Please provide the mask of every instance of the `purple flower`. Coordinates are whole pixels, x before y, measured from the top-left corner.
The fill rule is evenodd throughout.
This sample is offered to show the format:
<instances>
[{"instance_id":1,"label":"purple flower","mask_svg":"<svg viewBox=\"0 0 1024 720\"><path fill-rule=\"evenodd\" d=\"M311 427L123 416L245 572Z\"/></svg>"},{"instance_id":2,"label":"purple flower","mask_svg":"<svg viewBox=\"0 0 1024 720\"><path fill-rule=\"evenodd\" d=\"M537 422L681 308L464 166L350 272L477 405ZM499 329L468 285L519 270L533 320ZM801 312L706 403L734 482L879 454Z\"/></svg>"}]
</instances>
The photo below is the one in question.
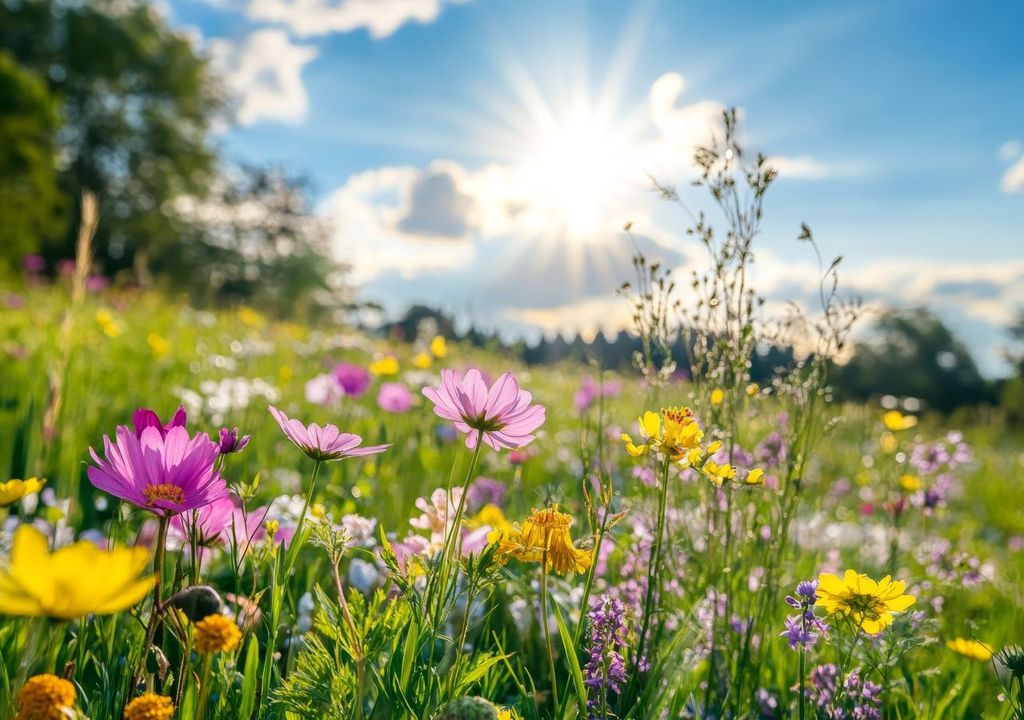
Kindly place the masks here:
<instances>
[{"instance_id":1,"label":"purple flower","mask_svg":"<svg viewBox=\"0 0 1024 720\"><path fill-rule=\"evenodd\" d=\"M221 455L225 455L240 452L246 447L250 439L249 435L240 436L239 429L236 427L231 429L221 428L219 432L219 451Z\"/></svg>"},{"instance_id":2,"label":"purple flower","mask_svg":"<svg viewBox=\"0 0 1024 720\"><path fill-rule=\"evenodd\" d=\"M479 437L494 450L519 448L531 442L535 437L532 433L545 421L545 406L532 404L532 394L521 389L512 373L507 371L488 389L479 370L469 369L464 376L458 371L446 369L441 371L441 384L437 387L425 387L422 393L434 403L434 412L440 417L452 421L456 428L466 435L466 447L475 448Z\"/></svg>"},{"instance_id":3,"label":"purple flower","mask_svg":"<svg viewBox=\"0 0 1024 720\"><path fill-rule=\"evenodd\" d=\"M504 505L507 494L507 487L499 481L485 476L478 476L468 488L467 499L468 507L470 512L476 512L485 505L492 504L500 507Z\"/></svg>"},{"instance_id":4,"label":"purple flower","mask_svg":"<svg viewBox=\"0 0 1024 720\"><path fill-rule=\"evenodd\" d=\"M91 448L89 449L96 466L86 470L91 483L96 487L132 504L161 516L170 515L205 506L227 495L226 483L214 467L218 452L217 445L204 433L191 437L185 428L183 414L180 426L149 425L133 432L126 426L117 426L115 443L104 435L105 461Z\"/></svg>"},{"instance_id":5,"label":"purple flower","mask_svg":"<svg viewBox=\"0 0 1024 720\"><path fill-rule=\"evenodd\" d=\"M624 606L619 599L603 596L596 600L588 614L591 629L590 646L590 656L585 668L584 684L589 688L587 704L590 718L604 717L598 712L602 702L611 693L619 694L626 680L626 669L623 654L626 644L627 631L624 615Z\"/></svg>"},{"instance_id":6,"label":"purple flower","mask_svg":"<svg viewBox=\"0 0 1024 720\"><path fill-rule=\"evenodd\" d=\"M290 418L284 413L273 406L268 406L268 409L288 438L311 458L318 461L329 461L352 457L381 453L391 446L390 444L360 447L362 439L359 435L340 432L336 426L329 424L322 427L316 423L305 425L299 420Z\"/></svg>"},{"instance_id":7,"label":"purple flower","mask_svg":"<svg viewBox=\"0 0 1024 720\"><path fill-rule=\"evenodd\" d=\"M172 517L170 523L170 527L173 534L186 542L193 538L199 545L211 545L224 538L225 531L230 531L232 522L237 509L236 501L229 495L225 495L217 500L196 510Z\"/></svg>"},{"instance_id":8,"label":"purple flower","mask_svg":"<svg viewBox=\"0 0 1024 720\"><path fill-rule=\"evenodd\" d=\"M37 274L42 272L45 268L45 260L41 255L35 254L28 255L25 255L22 259L22 266L25 272L32 274Z\"/></svg>"},{"instance_id":9,"label":"purple flower","mask_svg":"<svg viewBox=\"0 0 1024 720\"><path fill-rule=\"evenodd\" d=\"M807 581L801 581L798 585L796 591L800 597L809 602L813 602L816 600L817 596L816 592L818 584L817 578Z\"/></svg>"},{"instance_id":10,"label":"purple flower","mask_svg":"<svg viewBox=\"0 0 1024 720\"><path fill-rule=\"evenodd\" d=\"M166 437L168 431L175 427L185 427L186 423L186 412L183 406L179 406L174 414L165 426L162 422L159 417L154 411L147 408L140 408L136 410L133 416L133 424L136 436L140 438L145 428L152 427L159 431L162 437Z\"/></svg>"},{"instance_id":11,"label":"purple flower","mask_svg":"<svg viewBox=\"0 0 1024 720\"><path fill-rule=\"evenodd\" d=\"M346 363L342 363L334 366L333 373L334 378L346 395L355 397L364 394L371 384L372 378L368 370L362 366Z\"/></svg>"},{"instance_id":12,"label":"purple flower","mask_svg":"<svg viewBox=\"0 0 1024 720\"><path fill-rule=\"evenodd\" d=\"M311 403L327 407L331 407L337 405L343 397L345 393L333 374L321 374L307 381L304 388L306 400Z\"/></svg>"},{"instance_id":13,"label":"purple flower","mask_svg":"<svg viewBox=\"0 0 1024 720\"><path fill-rule=\"evenodd\" d=\"M810 648L814 646L819 636L807 629L804 617L802 615L788 616L785 621L785 629L780 635L787 638L790 648L795 650L799 646L805 648Z\"/></svg>"},{"instance_id":14,"label":"purple flower","mask_svg":"<svg viewBox=\"0 0 1024 720\"><path fill-rule=\"evenodd\" d=\"M621 391L621 383L613 380L599 383L592 377L588 376L583 379L580 387L574 395L574 404L578 412L582 412L586 410L592 405L594 401L601 397L616 397Z\"/></svg>"},{"instance_id":15,"label":"purple flower","mask_svg":"<svg viewBox=\"0 0 1024 720\"><path fill-rule=\"evenodd\" d=\"M381 384L377 398L377 404L383 411L394 413L403 413L408 411L412 407L413 401L413 396L404 384L396 382L386 382Z\"/></svg>"}]
</instances>

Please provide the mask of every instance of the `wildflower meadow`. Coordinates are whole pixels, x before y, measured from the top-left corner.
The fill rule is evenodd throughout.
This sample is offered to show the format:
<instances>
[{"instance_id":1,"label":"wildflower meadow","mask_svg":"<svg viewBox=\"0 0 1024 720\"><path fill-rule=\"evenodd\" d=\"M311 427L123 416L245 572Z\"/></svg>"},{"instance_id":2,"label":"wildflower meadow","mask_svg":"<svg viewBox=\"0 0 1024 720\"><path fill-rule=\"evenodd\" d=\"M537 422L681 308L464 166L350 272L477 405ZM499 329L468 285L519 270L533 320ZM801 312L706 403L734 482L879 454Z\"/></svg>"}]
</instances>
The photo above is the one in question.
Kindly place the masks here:
<instances>
[{"instance_id":1,"label":"wildflower meadow","mask_svg":"<svg viewBox=\"0 0 1024 720\"><path fill-rule=\"evenodd\" d=\"M994 410L950 417L923 411L911 397L844 403L834 399L829 376L847 348L860 311L843 293L840 259L820 261L819 307L803 315L771 311L748 278L774 169L739 145L735 114L726 113L721 137L696 153L707 207L721 210L721 223L696 215L685 240L703 248L707 263L690 278L673 276L638 249L619 293L641 344L630 371L580 363L528 367L501 348L475 348L426 325L402 341L332 324L278 319L245 305L201 310L163 291L88 287L93 220L79 231L77 264L64 277L5 286L0 343L0 718L125 720L384 719L949 718L1024 718L1024 514L1019 503L1024 445ZM779 342L804 350L757 383L749 358ZM689 361L679 364L666 349L684 337ZM812 257L819 247L806 225L796 237ZM674 187L657 187L666 201L680 201Z\"/></svg>"}]
</instances>

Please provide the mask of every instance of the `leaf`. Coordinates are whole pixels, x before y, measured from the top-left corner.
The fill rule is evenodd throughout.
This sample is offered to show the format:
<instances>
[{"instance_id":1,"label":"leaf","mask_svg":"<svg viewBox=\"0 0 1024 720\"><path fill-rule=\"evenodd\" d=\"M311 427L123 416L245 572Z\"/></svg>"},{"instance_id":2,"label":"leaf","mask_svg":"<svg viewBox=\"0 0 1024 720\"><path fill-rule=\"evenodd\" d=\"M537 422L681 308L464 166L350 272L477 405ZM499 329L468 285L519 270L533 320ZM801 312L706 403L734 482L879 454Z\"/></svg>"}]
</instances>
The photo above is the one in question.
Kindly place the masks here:
<instances>
[{"instance_id":1,"label":"leaf","mask_svg":"<svg viewBox=\"0 0 1024 720\"><path fill-rule=\"evenodd\" d=\"M255 703L257 687L257 682L259 675L259 645L255 635L250 638L245 654L243 682L241 692L241 698L238 711L238 717L245 720L251 717L255 708Z\"/></svg>"},{"instance_id":2,"label":"leaf","mask_svg":"<svg viewBox=\"0 0 1024 720\"><path fill-rule=\"evenodd\" d=\"M586 690L575 646L573 642L571 633L568 630L560 613L557 603L551 603L557 623L565 655L569 665L571 674L577 695L581 703L585 701L586 696Z\"/></svg>"}]
</instances>

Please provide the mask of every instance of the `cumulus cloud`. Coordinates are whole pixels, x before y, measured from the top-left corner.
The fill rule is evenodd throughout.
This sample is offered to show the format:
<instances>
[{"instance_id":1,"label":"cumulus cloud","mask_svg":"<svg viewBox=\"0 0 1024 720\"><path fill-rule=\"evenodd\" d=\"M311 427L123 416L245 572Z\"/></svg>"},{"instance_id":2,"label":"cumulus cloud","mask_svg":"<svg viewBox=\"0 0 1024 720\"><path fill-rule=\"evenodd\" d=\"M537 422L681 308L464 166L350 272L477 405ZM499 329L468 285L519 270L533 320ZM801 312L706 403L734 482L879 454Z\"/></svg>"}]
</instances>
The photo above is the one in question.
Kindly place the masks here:
<instances>
[{"instance_id":1,"label":"cumulus cloud","mask_svg":"<svg viewBox=\"0 0 1024 720\"><path fill-rule=\"evenodd\" d=\"M1002 177L1001 186L1004 192L1009 193L1021 192L1024 191L1024 154L1006 170Z\"/></svg>"},{"instance_id":2,"label":"cumulus cloud","mask_svg":"<svg viewBox=\"0 0 1024 720\"><path fill-rule=\"evenodd\" d=\"M460 188L455 174L449 168L438 168L426 172L417 177L409 190L409 206L407 214L399 220L397 226L399 230L417 235L452 238L463 238L469 228L469 216L473 209L473 199Z\"/></svg>"},{"instance_id":3,"label":"cumulus cloud","mask_svg":"<svg viewBox=\"0 0 1024 720\"><path fill-rule=\"evenodd\" d=\"M652 123L660 135L661 146L659 156L672 165L664 170L671 171L681 163L687 168L692 167L694 151L698 146L708 144L716 131L720 131L725 107L722 103L712 100L704 100L689 104L679 104L688 86L684 76L678 73L666 73L659 77L649 89L648 100Z\"/></svg>"},{"instance_id":4,"label":"cumulus cloud","mask_svg":"<svg viewBox=\"0 0 1024 720\"><path fill-rule=\"evenodd\" d=\"M228 86L238 99L237 118L241 124L247 125L262 121L276 121L290 123L302 122L308 112L309 100L301 75L305 65L318 56L316 47L292 43L286 32L278 29L260 29L238 41L218 39L211 42L210 48L213 61L222 74Z\"/></svg>"},{"instance_id":5,"label":"cumulus cloud","mask_svg":"<svg viewBox=\"0 0 1024 720\"><path fill-rule=\"evenodd\" d=\"M856 176L864 173L865 169L860 163L828 163L809 156L784 156L780 155L768 157L768 164L777 170L780 179L814 180Z\"/></svg>"},{"instance_id":6,"label":"cumulus cloud","mask_svg":"<svg viewBox=\"0 0 1024 720\"><path fill-rule=\"evenodd\" d=\"M255 21L278 22L287 25L293 33L301 37L317 36L334 32L345 33L365 28L373 38L380 39L391 35L408 22L430 23L437 19L444 6L454 0L250 0L247 11L248 16Z\"/></svg>"}]
</instances>

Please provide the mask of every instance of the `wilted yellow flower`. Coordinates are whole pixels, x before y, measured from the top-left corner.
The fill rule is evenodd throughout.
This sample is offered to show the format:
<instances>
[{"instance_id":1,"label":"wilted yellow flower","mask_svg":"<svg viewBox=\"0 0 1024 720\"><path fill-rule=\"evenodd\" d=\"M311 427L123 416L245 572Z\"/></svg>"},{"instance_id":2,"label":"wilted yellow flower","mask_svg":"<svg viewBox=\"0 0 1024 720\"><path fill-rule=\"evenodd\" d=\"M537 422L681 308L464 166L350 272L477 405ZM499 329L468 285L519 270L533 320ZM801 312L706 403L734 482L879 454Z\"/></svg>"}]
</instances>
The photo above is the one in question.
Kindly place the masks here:
<instances>
[{"instance_id":1,"label":"wilted yellow flower","mask_svg":"<svg viewBox=\"0 0 1024 720\"><path fill-rule=\"evenodd\" d=\"M838 614L849 618L868 634L875 635L893 622L892 613L905 610L915 603L915 597L904 593L905 582L892 580L890 575L877 582L865 575L847 569L842 579L831 573L819 574L816 605L823 608L830 614Z\"/></svg>"},{"instance_id":2,"label":"wilted yellow flower","mask_svg":"<svg viewBox=\"0 0 1024 720\"><path fill-rule=\"evenodd\" d=\"M413 356L412 361L413 366L419 369L426 369L430 368L433 362L433 359L430 353L424 352L419 352Z\"/></svg>"},{"instance_id":3,"label":"wilted yellow flower","mask_svg":"<svg viewBox=\"0 0 1024 720\"><path fill-rule=\"evenodd\" d=\"M590 552L577 548L573 543L569 530L572 523L572 516L562 513L555 507L533 512L522 524L514 524L509 537L501 540L499 547L499 552L524 562L543 563L546 555L547 569L560 574L567 574L586 571L591 565L592 557Z\"/></svg>"},{"instance_id":4,"label":"wilted yellow flower","mask_svg":"<svg viewBox=\"0 0 1024 720\"><path fill-rule=\"evenodd\" d=\"M124 711L123 720L172 720L175 709L171 698L148 692L130 701Z\"/></svg>"},{"instance_id":5,"label":"wilted yellow flower","mask_svg":"<svg viewBox=\"0 0 1024 720\"><path fill-rule=\"evenodd\" d=\"M55 619L71 620L91 614L100 615L118 612L135 604L151 590L156 578L152 575L140 576L149 562L149 552L144 548L116 548L106 552L89 541L81 541L50 553L45 536L30 525L20 525L15 533L9 565L0 572L0 614L23 616L43 616Z\"/></svg>"},{"instance_id":6,"label":"wilted yellow flower","mask_svg":"<svg viewBox=\"0 0 1024 720\"><path fill-rule=\"evenodd\" d=\"M629 435L624 433L621 437L629 454L635 457L644 455L651 451L661 454L678 463L694 463L701 455L700 445L704 434L689 408L664 408L658 413L648 411L638 420L643 442L636 445Z\"/></svg>"},{"instance_id":7,"label":"wilted yellow flower","mask_svg":"<svg viewBox=\"0 0 1024 720\"><path fill-rule=\"evenodd\" d=\"M35 477L31 477L23 480L19 479L12 479L6 482L0 483L0 508L9 505L24 497L35 493L39 491L45 483L45 479L41 480Z\"/></svg>"},{"instance_id":8,"label":"wilted yellow flower","mask_svg":"<svg viewBox=\"0 0 1024 720\"><path fill-rule=\"evenodd\" d=\"M758 383L752 382L746 386L745 391L748 396L754 396L758 394L761 389Z\"/></svg>"},{"instance_id":9,"label":"wilted yellow flower","mask_svg":"<svg viewBox=\"0 0 1024 720\"><path fill-rule=\"evenodd\" d=\"M916 417L911 415L903 415L899 410L892 410L885 413L882 419L885 426L888 430L895 432L912 428L916 425L918 421Z\"/></svg>"},{"instance_id":10,"label":"wilted yellow flower","mask_svg":"<svg viewBox=\"0 0 1024 720\"><path fill-rule=\"evenodd\" d=\"M438 335L433 338L430 344L430 351L433 356L437 358L443 358L448 354L448 350L446 338L443 336Z\"/></svg>"},{"instance_id":11,"label":"wilted yellow flower","mask_svg":"<svg viewBox=\"0 0 1024 720\"><path fill-rule=\"evenodd\" d=\"M235 622L229 617L219 614L212 614L195 624L195 646L198 652L206 654L231 651L237 647L241 639L241 633Z\"/></svg>"},{"instance_id":12,"label":"wilted yellow flower","mask_svg":"<svg viewBox=\"0 0 1024 720\"><path fill-rule=\"evenodd\" d=\"M368 369L372 374L379 376L387 376L399 374L399 364L397 358L393 355L387 355L373 361L369 364Z\"/></svg>"},{"instance_id":13,"label":"wilted yellow flower","mask_svg":"<svg viewBox=\"0 0 1024 720\"><path fill-rule=\"evenodd\" d=\"M171 348L170 342L158 334L150 333L147 338L147 342L156 358L161 358L168 354Z\"/></svg>"},{"instance_id":14,"label":"wilted yellow flower","mask_svg":"<svg viewBox=\"0 0 1024 720\"><path fill-rule=\"evenodd\" d=\"M712 391L710 395L710 401L713 406L720 405L724 401L725 397L725 391L721 388L716 387Z\"/></svg>"},{"instance_id":15,"label":"wilted yellow flower","mask_svg":"<svg viewBox=\"0 0 1024 720\"><path fill-rule=\"evenodd\" d=\"M908 492L914 492L921 489L923 486L922 480L918 477L911 474L904 474L900 476L899 481L900 488Z\"/></svg>"},{"instance_id":16,"label":"wilted yellow flower","mask_svg":"<svg viewBox=\"0 0 1024 720\"><path fill-rule=\"evenodd\" d=\"M472 529L487 526L492 528L487 537L488 543L494 543L512 536L514 529L512 524L508 521L500 507L492 503L487 503L479 510L477 514L467 520L466 525Z\"/></svg>"},{"instance_id":17,"label":"wilted yellow flower","mask_svg":"<svg viewBox=\"0 0 1024 720\"><path fill-rule=\"evenodd\" d=\"M65 720L74 716L74 707L76 699L76 691L74 685L66 679L50 674L44 674L29 678L18 694L16 720Z\"/></svg>"},{"instance_id":18,"label":"wilted yellow flower","mask_svg":"<svg viewBox=\"0 0 1024 720\"><path fill-rule=\"evenodd\" d=\"M963 656L982 662L986 662L992 658L993 653L989 647L979 641L962 638L956 638L946 642L947 647L954 652Z\"/></svg>"}]
</instances>

